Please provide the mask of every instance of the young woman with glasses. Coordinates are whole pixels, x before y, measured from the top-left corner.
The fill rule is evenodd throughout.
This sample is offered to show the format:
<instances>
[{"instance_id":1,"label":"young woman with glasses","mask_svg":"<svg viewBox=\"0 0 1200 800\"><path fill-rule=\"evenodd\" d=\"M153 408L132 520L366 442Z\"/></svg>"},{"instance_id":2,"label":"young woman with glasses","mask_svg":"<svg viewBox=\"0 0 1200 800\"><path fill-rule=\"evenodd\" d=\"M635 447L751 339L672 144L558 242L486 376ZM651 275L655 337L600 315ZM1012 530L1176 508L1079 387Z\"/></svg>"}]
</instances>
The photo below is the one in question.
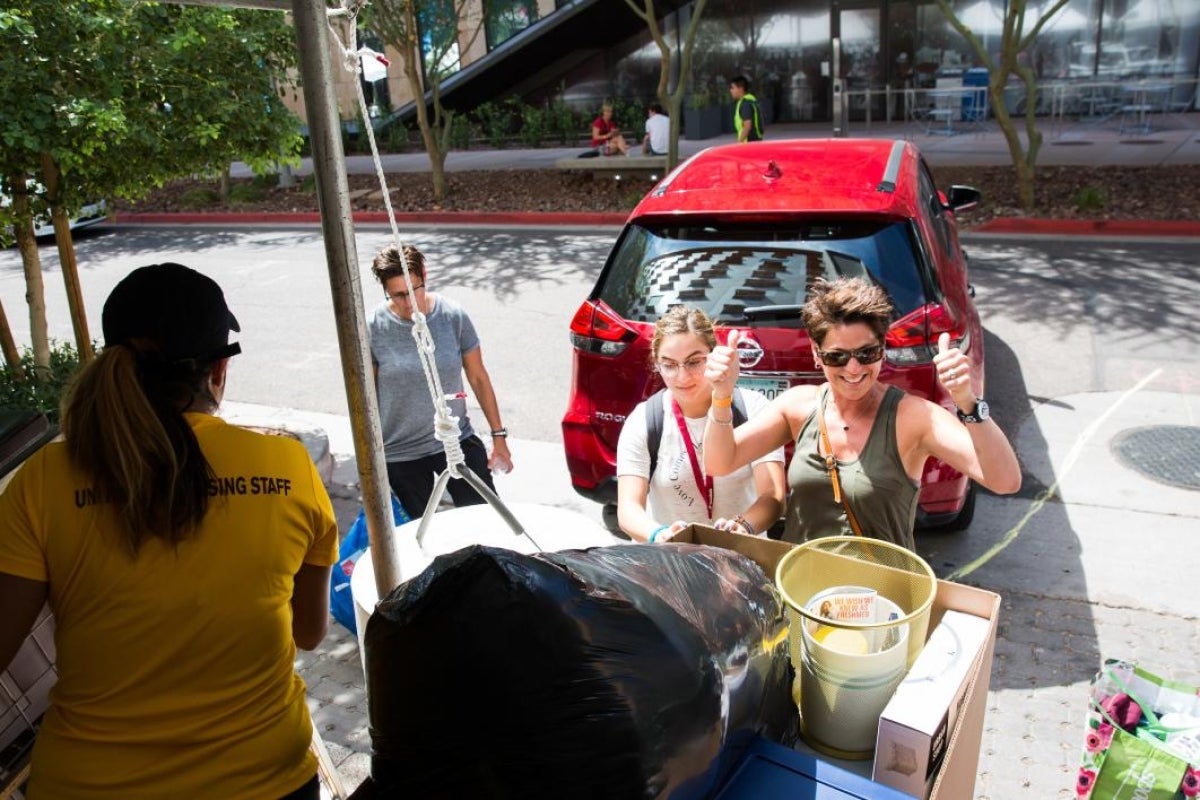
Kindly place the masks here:
<instances>
[{"instance_id":1,"label":"young woman with glasses","mask_svg":"<svg viewBox=\"0 0 1200 800\"><path fill-rule=\"evenodd\" d=\"M715 407L732 393L739 371L735 338L709 355L705 374L713 387L714 405L704 435L706 466L711 475L722 475L790 441L796 446L788 471L789 496L783 539L794 542L853 532L847 506L864 534L887 540L911 549L921 475L928 457L936 457L997 494L1013 493L1020 487L1020 468L1008 439L988 414L986 403L973 393L968 356L949 345L944 333L934 360L939 379L959 409L958 418L944 408L878 381L892 306L883 289L865 279L842 279L816 282L801 314L826 382L819 386L796 386L779 396L761 413L734 431L728 413ZM845 503L834 495L830 464L836 464L836 475ZM822 427L829 443L822 442Z\"/></svg>"},{"instance_id":2,"label":"young woman with glasses","mask_svg":"<svg viewBox=\"0 0 1200 800\"><path fill-rule=\"evenodd\" d=\"M764 534L780 519L785 492L782 446L764 453L743 467L714 479L704 471L703 432L714 394L705 376L706 359L717 344L711 321L701 310L676 305L658 320L652 342L652 360L666 387L661 403L642 402L631 412L622 429L617 450L618 518L621 529L634 540L660 542L694 522L747 534ZM662 414L660 439L655 459L650 458L647 415L652 406ZM740 389L748 418L767 406L767 398L754 391ZM733 403L731 398L723 410L729 414Z\"/></svg>"},{"instance_id":3,"label":"young woman with glasses","mask_svg":"<svg viewBox=\"0 0 1200 800\"><path fill-rule=\"evenodd\" d=\"M385 300L371 312L368 326L389 482L400 503L414 519L422 515L434 489L434 475L447 469L444 447L434 434L435 411L413 333L413 315L418 310L425 316L436 354L436 369L452 415L458 418L460 441L466 465L495 492L492 471L509 472L513 465L492 382L484 365L479 338L466 311L457 302L428 290L425 256L415 247L405 244L400 251L394 245L383 248L373 260L372 271L384 290ZM489 425L492 450L489 455L467 416L464 374ZM446 488L456 506L479 504L485 501L465 479L451 479ZM407 286L402 259L406 259L413 286Z\"/></svg>"}]
</instances>

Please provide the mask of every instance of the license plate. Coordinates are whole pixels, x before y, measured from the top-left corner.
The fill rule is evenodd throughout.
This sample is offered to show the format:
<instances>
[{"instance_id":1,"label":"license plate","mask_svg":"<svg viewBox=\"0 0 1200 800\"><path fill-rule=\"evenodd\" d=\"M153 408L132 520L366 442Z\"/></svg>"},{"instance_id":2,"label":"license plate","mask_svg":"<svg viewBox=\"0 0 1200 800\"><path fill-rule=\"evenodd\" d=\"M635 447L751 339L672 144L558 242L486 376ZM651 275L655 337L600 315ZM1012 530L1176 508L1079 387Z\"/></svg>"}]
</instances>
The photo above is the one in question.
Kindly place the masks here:
<instances>
[{"instance_id":1,"label":"license plate","mask_svg":"<svg viewBox=\"0 0 1200 800\"><path fill-rule=\"evenodd\" d=\"M757 391L764 395L768 400L772 400L791 387L789 383L786 379L740 377L737 385L743 388Z\"/></svg>"}]
</instances>

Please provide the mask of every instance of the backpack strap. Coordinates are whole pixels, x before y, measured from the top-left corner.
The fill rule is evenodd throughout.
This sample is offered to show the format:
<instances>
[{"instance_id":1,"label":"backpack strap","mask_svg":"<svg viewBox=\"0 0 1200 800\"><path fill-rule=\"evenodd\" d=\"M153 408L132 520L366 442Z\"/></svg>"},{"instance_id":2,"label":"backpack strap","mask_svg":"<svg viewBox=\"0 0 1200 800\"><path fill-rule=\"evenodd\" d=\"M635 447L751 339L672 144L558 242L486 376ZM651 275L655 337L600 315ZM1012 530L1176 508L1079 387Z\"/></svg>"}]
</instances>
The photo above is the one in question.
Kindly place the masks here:
<instances>
[{"instance_id":1,"label":"backpack strap","mask_svg":"<svg viewBox=\"0 0 1200 800\"><path fill-rule=\"evenodd\" d=\"M657 463L657 454L661 441L663 426L664 404L664 395L667 390L663 388L646 400L646 421L647 443L650 462L649 467L649 475L653 476Z\"/></svg>"},{"instance_id":2,"label":"backpack strap","mask_svg":"<svg viewBox=\"0 0 1200 800\"><path fill-rule=\"evenodd\" d=\"M657 453L661 442L664 414L664 397L667 390L663 388L646 400L646 423L647 441L650 463L649 475L653 476L657 463ZM734 427L741 426L748 418L744 397L739 388L735 387L732 398L732 423Z\"/></svg>"}]
</instances>

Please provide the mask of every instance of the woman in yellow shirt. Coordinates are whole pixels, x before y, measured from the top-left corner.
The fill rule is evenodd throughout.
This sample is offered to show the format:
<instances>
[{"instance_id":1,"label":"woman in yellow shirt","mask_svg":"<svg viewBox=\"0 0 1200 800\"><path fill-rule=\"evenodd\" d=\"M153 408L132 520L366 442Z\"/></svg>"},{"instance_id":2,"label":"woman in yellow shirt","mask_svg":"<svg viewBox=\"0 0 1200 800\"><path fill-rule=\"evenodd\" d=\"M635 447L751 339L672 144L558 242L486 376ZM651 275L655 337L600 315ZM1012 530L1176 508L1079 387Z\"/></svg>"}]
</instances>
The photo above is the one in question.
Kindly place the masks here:
<instances>
[{"instance_id":1,"label":"woman in yellow shirt","mask_svg":"<svg viewBox=\"0 0 1200 800\"><path fill-rule=\"evenodd\" d=\"M319 793L304 686L292 668L297 648L316 648L327 630L329 568L336 559L337 529L329 498L303 445L290 439L262 435L224 424L215 414L225 391L228 359L241 351L228 332L241 330L216 282L180 264L160 264L137 269L119 283L103 306L104 350L78 376L63 406L63 441L49 444L24 463L0 499L0 667L8 665L46 601L55 617L58 680L34 747L28 798L317 798Z\"/></svg>"}]
</instances>

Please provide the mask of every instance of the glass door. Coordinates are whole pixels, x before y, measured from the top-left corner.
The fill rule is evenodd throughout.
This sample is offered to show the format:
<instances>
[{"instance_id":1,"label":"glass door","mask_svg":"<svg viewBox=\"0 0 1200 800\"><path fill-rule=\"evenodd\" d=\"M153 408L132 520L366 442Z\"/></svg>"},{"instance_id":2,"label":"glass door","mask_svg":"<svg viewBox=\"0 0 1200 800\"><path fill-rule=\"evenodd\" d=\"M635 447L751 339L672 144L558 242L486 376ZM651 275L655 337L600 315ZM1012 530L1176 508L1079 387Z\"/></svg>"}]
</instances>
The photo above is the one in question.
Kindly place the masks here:
<instances>
[{"instance_id":1,"label":"glass door","mask_svg":"<svg viewBox=\"0 0 1200 800\"><path fill-rule=\"evenodd\" d=\"M841 38L841 56L840 73L845 83L850 119L863 121L866 117L869 102L872 120L881 120L885 117L884 78L881 60L881 14L879 6L842 6L834 8L832 36Z\"/></svg>"}]
</instances>

